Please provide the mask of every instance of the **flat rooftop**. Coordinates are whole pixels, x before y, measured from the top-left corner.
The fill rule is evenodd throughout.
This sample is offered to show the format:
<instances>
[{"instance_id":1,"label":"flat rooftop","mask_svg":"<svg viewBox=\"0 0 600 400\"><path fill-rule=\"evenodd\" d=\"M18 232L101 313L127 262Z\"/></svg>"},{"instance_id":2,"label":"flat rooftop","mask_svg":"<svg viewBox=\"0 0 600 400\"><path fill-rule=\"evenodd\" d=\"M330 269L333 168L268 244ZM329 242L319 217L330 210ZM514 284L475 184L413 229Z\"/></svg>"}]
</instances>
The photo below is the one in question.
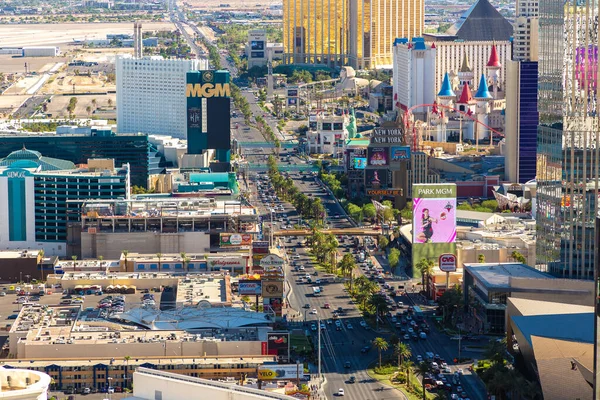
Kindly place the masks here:
<instances>
[{"instance_id":1,"label":"flat rooftop","mask_svg":"<svg viewBox=\"0 0 600 400\"><path fill-rule=\"evenodd\" d=\"M231 295L228 296L228 292L230 292L229 277L225 276L221 278L216 278L199 276L195 276L179 280L176 303L192 305L197 304L201 301L206 301L210 303L228 303L231 299Z\"/></svg>"},{"instance_id":2,"label":"flat rooftop","mask_svg":"<svg viewBox=\"0 0 600 400\"><path fill-rule=\"evenodd\" d=\"M510 278L516 278L554 279L554 277L521 263L468 263L463 265L467 271L479 281L489 288L498 288L509 289Z\"/></svg>"}]
</instances>

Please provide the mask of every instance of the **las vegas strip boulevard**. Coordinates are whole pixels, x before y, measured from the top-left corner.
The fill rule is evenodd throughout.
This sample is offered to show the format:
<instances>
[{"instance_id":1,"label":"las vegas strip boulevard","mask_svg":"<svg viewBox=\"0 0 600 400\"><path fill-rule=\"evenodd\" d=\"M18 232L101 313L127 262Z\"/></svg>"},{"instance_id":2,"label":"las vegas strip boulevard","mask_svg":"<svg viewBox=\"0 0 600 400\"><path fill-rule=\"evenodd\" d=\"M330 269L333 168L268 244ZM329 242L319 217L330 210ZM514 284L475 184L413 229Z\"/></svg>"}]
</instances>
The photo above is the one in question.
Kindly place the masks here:
<instances>
[{"instance_id":1,"label":"las vegas strip boulevard","mask_svg":"<svg viewBox=\"0 0 600 400\"><path fill-rule=\"evenodd\" d=\"M437 265L442 254L456 254L456 184L414 184L413 189L413 243L412 247L414 276L420 276L420 271L416 270L416 265L423 259L431 260Z\"/></svg>"}]
</instances>

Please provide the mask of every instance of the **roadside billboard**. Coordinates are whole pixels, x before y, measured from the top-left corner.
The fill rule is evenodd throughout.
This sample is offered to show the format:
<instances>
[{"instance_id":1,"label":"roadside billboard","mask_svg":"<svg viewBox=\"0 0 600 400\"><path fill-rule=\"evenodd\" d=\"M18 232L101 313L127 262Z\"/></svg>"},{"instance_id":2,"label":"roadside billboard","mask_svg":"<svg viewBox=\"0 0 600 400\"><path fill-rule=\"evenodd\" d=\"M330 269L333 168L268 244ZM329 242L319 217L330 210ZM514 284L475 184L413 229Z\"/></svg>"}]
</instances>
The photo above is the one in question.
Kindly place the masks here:
<instances>
[{"instance_id":1,"label":"roadside billboard","mask_svg":"<svg viewBox=\"0 0 600 400\"><path fill-rule=\"evenodd\" d=\"M249 296L258 295L259 297L262 293L262 284L260 280L239 280L239 294L242 296L248 295Z\"/></svg>"},{"instance_id":2,"label":"roadside billboard","mask_svg":"<svg viewBox=\"0 0 600 400\"><path fill-rule=\"evenodd\" d=\"M388 182L389 180L389 171L386 169L372 169L365 171L365 188L368 190L374 189L372 190L387 189L389 186Z\"/></svg>"},{"instance_id":3,"label":"roadside billboard","mask_svg":"<svg viewBox=\"0 0 600 400\"><path fill-rule=\"evenodd\" d=\"M262 365L258 367L258 379L263 380L293 380L298 379L298 374L299 372L301 377L303 373L303 365L298 366L297 364L275 364L271 365Z\"/></svg>"},{"instance_id":4,"label":"roadside billboard","mask_svg":"<svg viewBox=\"0 0 600 400\"><path fill-rule=\"evenodd\" d=\"M390 159L392 162L396 162L405 160L409 160L411 155L411 151L409 146L394 146L390 147Z\"/></svg>"},{"instance_id":5,"label":"roadside billboard","mask_svg":"<svg viewBox=\"0 0 600 400\"><path fill-rule=\"evenodd\" d=\"M276 355L281 358L285 360L289 360L290 344L290 333L286 331L272 331L267 336L267 353L270 355Z\"/></svg>"},{"instance_id":6,"label":"roadside billboard","mask_svg":"<svg viewBox=\"0 0 600 400\"><path fill-rule=\"evenodd\" d=\"M414 276L418 277L422 274L417 270L416 266L423 258L438 263L442 254L456 254L456 184L414 184L413 189L413 243L412 247Z\"/></svg>"},{"instance_id":7,"label":"roadside billboard","mask_svg":"<svg viewBox=\"0 0 600 400\"><path fill-rule=\"evenodd\" d=\"M229 247L248 246L252 244L252 234L240 234L236 233L232 234L228 233L220 233L220 247Z\"/></svg>"},{"instance_id":8,"label":"roadside billboard","mask_svg":"<svg viewBox=\"0 0 600 400\"><path fill-rule=\"evenodd\" d=\"M389 165L389 147L368 147L368 165L371 166L380 167Z\"/></svg>"},{"instance_id":9,"label":"roadside billboard","mask_svg":"<svg viewBox=\"0 0 600 400\"><path fill-rule=\"evenodd\" d=\"M284 266L285 262L285 260L279 256L274 254L270 254L260 260L260 266L266 269L266 268L271 267L275 267L280 268Z\"/></svg>"},{"instance_id":10,"label":"roadside billboard","mask_svg":"<svg viewBox=\"0 0 600 400\"><path fill-rule=\"evenodd\" d=\"M283 280L279 280L275 281L262 281L262 298L283 298Z\"/></svg>"}]
</instances>

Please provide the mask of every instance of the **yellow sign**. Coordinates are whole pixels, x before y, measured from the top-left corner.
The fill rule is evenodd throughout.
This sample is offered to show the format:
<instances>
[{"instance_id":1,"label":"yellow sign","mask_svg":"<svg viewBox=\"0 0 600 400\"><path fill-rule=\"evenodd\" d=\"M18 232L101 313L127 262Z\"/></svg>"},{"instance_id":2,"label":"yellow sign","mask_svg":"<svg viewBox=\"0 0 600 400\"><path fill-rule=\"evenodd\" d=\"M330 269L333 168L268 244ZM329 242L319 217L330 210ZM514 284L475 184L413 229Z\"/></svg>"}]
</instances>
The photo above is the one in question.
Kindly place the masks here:
<instances>
[{"instance_id":1,"label":"yellow sign","mask_svg":"<svg viewBox=\"0 0 600 400\"><path fill-rule=\"evenodd\" d=\"M230 85L227 83L223 84L219 83L215 84L209 83L201 84L198 83L194 84L187 84L186 91L186 97L199 97L203 98L220 97L230 97Z\"/></svg>"}]
</instances>

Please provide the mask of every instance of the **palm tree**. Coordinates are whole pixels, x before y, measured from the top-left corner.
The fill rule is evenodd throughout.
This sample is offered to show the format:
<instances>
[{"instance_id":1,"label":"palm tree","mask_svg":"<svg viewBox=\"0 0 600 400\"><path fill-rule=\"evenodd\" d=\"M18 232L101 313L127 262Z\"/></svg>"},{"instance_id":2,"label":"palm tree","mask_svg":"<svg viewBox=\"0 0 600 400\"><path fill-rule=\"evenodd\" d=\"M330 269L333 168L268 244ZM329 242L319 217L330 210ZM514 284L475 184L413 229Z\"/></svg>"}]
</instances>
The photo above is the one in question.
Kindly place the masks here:
<instances>
[{"instance_id":1,"label":"palm tree","mask_svg":"<svg viewBox=\"0 0 600 400\"><path fill-rule=\"evenodd\" d=\"M394 351L398 358L398 367L400 370L405 359L410 358L412 354L411 350L410 345L407 344L402 342L398 342L394 348Z\"/></svg>"},{"instance_id":2,"label":"palm tree","mask_svg":"<svg viewBox=\"0 0 600 400\"><path fill-rule=\"evenodd\" d=\"M44 281L44 268L43 261L45 253L43 249L38 252L38 254L41 274L41 281Z\"/></svg>"},{"instance_id":3,"label":"palm tree","mask_svg":"<svg viewBox=\"0 0 600 400\"><path fill-rule=\"evenodd\" d=\"M427 395L425 387L425 380L424 382L425 375L431 371L431 367L429 363L425 362L421 362L417 367L415 372L419 375L420 375L422 379L421 379L423 394L423 400L427 400Z\"/></svg>"},{"instance_id":4,"label":"palm tree","mask_svg":"<svg viewBox=\"0 0 600 400\"><path fill-rule=\"evenodd\" d=\"M384 315L389 311L389 307L386 300L382 295L378 294L372 294L368 301L368 304L374 309L376 313L376 317L379 318L379 316Z\"/></svg>"},{"instance_id":5,"label":"palm tree","mask_svg":"<svg viewBox=\"0 0 600 400\"><path fill-rule=\"evenodd\" d=\"M403 362L403 369L405 370L406 376L407 387L409 388L411 387L410 378L410 374L412 370L415 366L413 362L409 359Z\"/></svg>"},{"instance_id":6,"label":"palm tree","mask_svg":"<svg viewBox=\"0 0 600 400\"><path fill-rule=\"evenodd\" d=\"M161 269L161 261L163 254L159 252L160 253L156 253L156 257L158 258L158 270L160 273Z\"/></svg>"},{"instance_id":7,"label":"palm tree","mask_svg":"<svg viewBox=\"0 0 600 400\"><path fill-rule=\"evenodd\" d=\"M382 351L386 351L387 350L389 345L387 341L384 339L380 337L376 337L373 341L373 346L378 350L379 358L379 366L381 369L382 363Z\"/></svg>"},{"instance_id":8,"label":"palm tree","mask_svg":"<svg viewBox=\"0 0 600 400\"><path fill-rule=\"evenodd\" d=\"M76 264L77 266L76 262L78 257L75 255L71 256L71 257L73 261L74 271L76 271Z\"/></svg>"},{"instance_id":9,"label":"palm tree","mask_svg":"<svg viewBox=\"0 0 600 400\"><path fill-rule=\"evenodd\" d=\"M124 259L125 271L127 271L127 262L128 250L122 250L122 255L123 253Z\"/></svg>"},{"instance_id":10,"label":"palm tree","mask_svg":"<svg viewBox=\"0 0 600 400\"><path fill-rule=\"evenodd\" d=\"M433 272L434 264L433 260L423 258L417 265L417 267L420 271L422 276L422 280L423 290L427 292L427 287L429 282L429 278L432 274Z\"/></svg>"},{"instance_id":11,"label":"palm tree","mask_svg":"<svg viewBox=\"0 0 600 400\"><path fill-rule=\"evenodd\" d=\"M185 265L185 261L187 257L186 253L184 252L180 252L180 256L183 264L184 270L186 266Z\"/></svg>"},{"instance_id":12,"label":"palm tree","mask_svg":"<svg viewBox=\"0 0 600 400\"><path fill-rule=\"evenodd\" d=\"M124 355L124 360L126 363L125 373L124 376L126 387L127 387L131 386L128 383L128 365L131 358L131 356L127 355L125 357Z\"/></svg>"},{"instance_id":13,"label":"palm tree","mask_svg":"<svg viewBox=\"0 0 600 400\"><path fill-rule=\"evenodd\" d=\"M185 257L183 261L184 267L187 273L188 271L189 273L189 264L191 260L189 257Z\"/></svg>"}]
</instances>

